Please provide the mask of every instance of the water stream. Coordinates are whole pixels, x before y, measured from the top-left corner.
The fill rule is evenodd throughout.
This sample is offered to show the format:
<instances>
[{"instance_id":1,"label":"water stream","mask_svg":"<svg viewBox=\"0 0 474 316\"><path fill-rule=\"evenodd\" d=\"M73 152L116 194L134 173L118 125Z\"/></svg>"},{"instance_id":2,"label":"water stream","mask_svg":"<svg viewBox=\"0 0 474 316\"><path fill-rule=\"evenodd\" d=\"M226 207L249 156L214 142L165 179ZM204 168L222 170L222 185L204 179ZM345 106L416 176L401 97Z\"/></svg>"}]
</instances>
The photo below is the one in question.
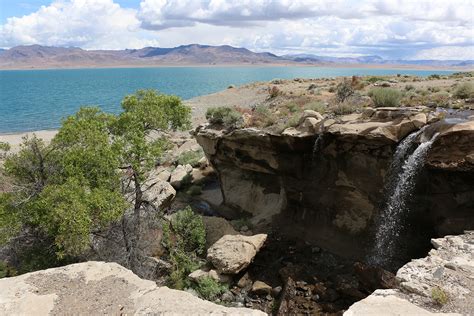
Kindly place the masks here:
<instances>
[{"instance_id":1,"label":"water stream","mask_svg":"<svg viewBox=\"0 0 474 316\"><path fill-rule=\"evenodd\" d=\"M369 261L373 264L385 266L391 262L395 254L396 247L402 227L402 220L408 211L407 204L415 186L418 173L424 165L424 160L429 149L435 140L438 134L436 134L428 141L422 143L409 155L410 150L413 146L416 139L425 129L421 129L405 138L398 146L391 164L386 186L386 203L379 217L376 230L375 240L375 244Z\"/></svg>"}]
</instances>

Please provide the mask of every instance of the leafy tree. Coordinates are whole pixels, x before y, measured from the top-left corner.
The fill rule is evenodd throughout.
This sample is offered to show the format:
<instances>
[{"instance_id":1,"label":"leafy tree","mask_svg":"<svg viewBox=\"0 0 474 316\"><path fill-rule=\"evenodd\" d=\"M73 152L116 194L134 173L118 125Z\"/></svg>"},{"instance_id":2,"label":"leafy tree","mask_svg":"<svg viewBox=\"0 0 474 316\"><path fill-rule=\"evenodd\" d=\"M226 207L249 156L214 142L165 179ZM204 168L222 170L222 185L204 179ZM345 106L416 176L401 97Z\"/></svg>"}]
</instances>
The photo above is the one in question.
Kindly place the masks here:
<instances>
[{"instance_id":1,"label":"leafy tree","mask_svg":"<svg viewBox=\"0 0 474 316\"><path fill-rule=\"evenodd\" d=\"M190 124L190 109L182 104L178 97L160 94L152 90L141 90L132 95L125 97L122 103L123 112L118 115L107 114L96 108L82 108L75 114L64 120L58 133L49 145L34 137L25 139L20 151L15 154L9 154L5 162L5 174L13 179L13 191L0 194L0 241L6 241L23 227L28 227L40 231L53 240L58 258L81 255L90 245L90 235L103 229L112 222L122 218L127 204L120 186L122 174L121 169L126 171L127 176L134 187L134 230L131 236L124 236L131 260L136 255L140 226L140 213L142 209L150 206L142 198L146 176L159 157L167 147L166 132L170 130L188 128Z\"/></svg>"}]
</instances>

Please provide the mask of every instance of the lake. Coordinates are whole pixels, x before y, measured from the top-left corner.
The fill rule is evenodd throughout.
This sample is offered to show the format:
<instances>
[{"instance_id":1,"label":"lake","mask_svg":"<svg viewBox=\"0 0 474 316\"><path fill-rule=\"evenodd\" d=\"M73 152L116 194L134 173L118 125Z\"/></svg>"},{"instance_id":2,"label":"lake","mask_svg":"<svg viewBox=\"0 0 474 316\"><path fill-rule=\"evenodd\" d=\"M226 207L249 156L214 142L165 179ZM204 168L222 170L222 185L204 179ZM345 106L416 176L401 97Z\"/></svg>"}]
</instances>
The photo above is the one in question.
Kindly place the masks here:
<instances>
[{"instance_id":1,"label":"lake","mask_svg":"<svg viewBox=\"0 0 474 316\"><path fill-rule=\"evenodd\" d=\"M61 119L76 112L81 105L97 105L107 112L120 112L120 101L126 95L132 93L138 89L149 88L157 89L164 93L177 95L184 99L216 92L226 88L230 85L239 85L256 81L266 81L278 78L285 79L298 77L309 78L361 75L377 75L406 74L424 76L432 74L448 74L453 72L447 71L354 68L299 67L164 67L160 68L124 68L102 69L14 70L0 71L0 133L54 129L60 126Z\"/></svg>"}]
</instances>

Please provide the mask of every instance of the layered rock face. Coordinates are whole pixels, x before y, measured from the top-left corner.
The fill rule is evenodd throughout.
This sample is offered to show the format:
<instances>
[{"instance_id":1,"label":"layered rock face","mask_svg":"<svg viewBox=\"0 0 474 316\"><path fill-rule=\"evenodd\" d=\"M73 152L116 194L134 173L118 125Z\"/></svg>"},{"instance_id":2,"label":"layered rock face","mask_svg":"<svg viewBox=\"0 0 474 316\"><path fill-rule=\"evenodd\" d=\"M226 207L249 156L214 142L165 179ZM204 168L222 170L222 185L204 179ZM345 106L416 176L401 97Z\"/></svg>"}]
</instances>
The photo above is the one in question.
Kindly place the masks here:
<instances>
[{"instance_id":1,"label":"layered rock face","mask_svg":"<svg viewBox=\"0 0 474 316\"><path fill-rule=\"evenodd\" d=\"M0 314L5 315L62 315L66 314L87 315L99 314L126 315L266 315L262 312L244 308L232 308L226 307L202 300L189 293L158 286L154 282L141 279L130 271L115 263L93 262L82 263L25 274L17 277L0 279Z\"/></svg>"},{"instance_id":2,"label":"layered rock face","mask_svg":"<svg viewBox=\"0 0 474 316\"><path fill-rule=\"evenodd\" d=\"M440 120L439 113L428 113L426 109L410 108L380 108L367 110L363 113L325 119L305 112L298 128L289 128L279 135L250 128L228 131L203 125L196 130L195 136L219 176L225 205L251 213L255 224L270 224L278 226L281 232L316 243L344 257L364 259L371 246L376 218L382 208L385 199L384 190L393 156L398 144L408 135L428 125L419 136L413 146L439 133L428 154L425 167L417 179L417 186L408 206L410 211L406 220L410 223L402 233L408 238L424 240L427 248L431 236L457 233L474 226L474 160L474 119L452 119ZM405 243L407 257L420 250L412 246L420 243Z\"/></svg>"}]
</instances>

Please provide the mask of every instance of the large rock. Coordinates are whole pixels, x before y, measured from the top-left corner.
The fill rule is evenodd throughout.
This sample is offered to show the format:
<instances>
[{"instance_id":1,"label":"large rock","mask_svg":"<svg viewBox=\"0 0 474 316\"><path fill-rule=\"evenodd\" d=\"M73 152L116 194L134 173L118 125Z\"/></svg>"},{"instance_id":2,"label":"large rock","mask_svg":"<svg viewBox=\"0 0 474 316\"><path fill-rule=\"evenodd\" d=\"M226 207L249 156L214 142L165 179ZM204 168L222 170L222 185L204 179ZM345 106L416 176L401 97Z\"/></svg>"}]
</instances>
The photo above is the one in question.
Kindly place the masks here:
<instances>
[{"instance_id":1,"label":"large rock","mask_svg":"<svg viewBox=\"0 0 474 316\"><path fill-rule=\"evenodd\" d=\"M226 235L221 238L211 246L208 250L207 258L220 273L236 274L246 268L253 260L253 259L263 245L267 237L265 233L252 236L234 235Z\"/></svg>"},{"instance_id":2,"label":"large rock","mask_svg":"<svg viewBox=\"0 0 474 316\"><path fill-rule=\"evenodd\" d=\"M141 279L130 271L115 263L93 262L87 262L25 274L17 277L0 279L0 315L93 315L97 314L126 315L143 315L147 314L168 315L266 315L262 312L244 308L232 308L226 307L202 300L189 293L170 289L166 287L158 287L154 282Z\"/></svg>"},{"instance_id":3,"label":"large rock","mask_svg":"<svg viewBox=\"0 0 474 316\"><path fill-rule=\"evenodd\" d=\"M221 217L209 216L203 216L202 219L204 224L206 228L206 248L210 247L218 240L225 235L238 235L238 233L229 222L225 219Z\"/></svg>"},{"instance_id":4,"label":"large rock","mask_svg":"<svg viewBox=\"0 0 474 316\"><path fill-rule=\"evenodd\" d=\"M172 171L170 179L170 182L173 187L177 189L181 188L183 180L187 179L185 178L187 177L191 177L191 173L193 169L191 165L187 164L188 165L179 165Z\"/></svg>"},{"instance_id":5,"label":"large rock","mask_svg":"<svg viewBox=\"0 0 474 316\"><path fill-rule=\"evenodd\" d=\"M156 182L154 181L147 186L144 187L144 190L142 195L142 199L146 201L151 205L152 205L154 209L159 210L170 205L172 201L176 195L176 191L168 182L161 180L157 180Z\"/></svg>"}]
</instances>

